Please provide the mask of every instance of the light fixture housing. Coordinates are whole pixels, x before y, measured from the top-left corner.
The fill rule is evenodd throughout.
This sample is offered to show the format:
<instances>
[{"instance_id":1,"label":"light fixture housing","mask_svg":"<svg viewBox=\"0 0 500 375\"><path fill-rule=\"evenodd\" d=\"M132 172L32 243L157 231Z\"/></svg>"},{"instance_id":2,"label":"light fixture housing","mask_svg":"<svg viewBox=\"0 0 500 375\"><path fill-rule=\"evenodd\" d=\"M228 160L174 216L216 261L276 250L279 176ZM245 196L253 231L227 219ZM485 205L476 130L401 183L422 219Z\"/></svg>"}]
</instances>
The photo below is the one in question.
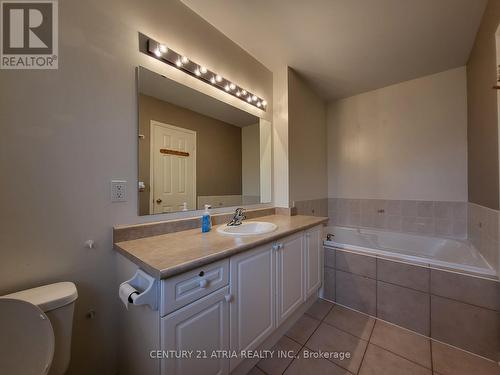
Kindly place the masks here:
<instances>
[{"instance_id":1,"label":"light fixture housing","mask_svg":"<svg viewBox=\"0 0 500 375\"><path fill-rule=\"evenodd\" d=\"M209 69L202 65L191 60L186 56L175 51L167 47L167 44L161 43L139 32L139 39L140 41L139 50L144 53L162 62L170 65L178 69L223 91L265 112L267 103L264 99L234 83L226 79L220 74Z\"/></svg>"}]
</instances>

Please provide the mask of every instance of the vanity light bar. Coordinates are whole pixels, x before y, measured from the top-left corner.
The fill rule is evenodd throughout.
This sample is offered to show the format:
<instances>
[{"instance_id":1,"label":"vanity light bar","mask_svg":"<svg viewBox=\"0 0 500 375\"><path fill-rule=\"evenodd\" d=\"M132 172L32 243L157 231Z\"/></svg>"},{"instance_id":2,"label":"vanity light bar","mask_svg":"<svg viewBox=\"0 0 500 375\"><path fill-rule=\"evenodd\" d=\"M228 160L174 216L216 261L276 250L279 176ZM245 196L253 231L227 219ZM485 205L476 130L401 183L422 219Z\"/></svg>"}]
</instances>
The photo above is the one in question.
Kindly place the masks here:
<instances>
[{"instance_id":1,"label":"vanity light bar","mask_svg":"<svg viewBox=\"0 0 500 375\"><path fill-rule=\"evenodd\" d=\"M210 70L205 67L174 51L169 48L164 44L158 42L148 37L147 42L147 53L151 56L163 62L178 68L178 69L220 89L237 98L265 111L268 103L263 99L239 86L213 71Z\"/></svg>"}]
</instances>

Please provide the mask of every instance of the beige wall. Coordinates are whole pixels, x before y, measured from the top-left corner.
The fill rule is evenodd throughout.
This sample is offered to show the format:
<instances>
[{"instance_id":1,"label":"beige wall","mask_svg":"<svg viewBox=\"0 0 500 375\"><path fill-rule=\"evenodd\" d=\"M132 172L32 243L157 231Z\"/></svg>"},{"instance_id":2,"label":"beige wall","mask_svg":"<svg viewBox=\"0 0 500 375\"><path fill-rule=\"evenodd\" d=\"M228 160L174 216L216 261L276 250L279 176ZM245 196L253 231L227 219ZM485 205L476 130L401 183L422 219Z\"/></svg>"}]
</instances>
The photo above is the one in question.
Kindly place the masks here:
<instances>
[{"instance_id":1,"label":"beige wall","mask_svg":"<svg viewBox=\"0 0 500 375\"><path fill-rule=\"evenodd\" d=\"M178 1L92 0L85 1L65 0L59 2L59 69L52 71L0 71L0 124L2 132L0 139L0 224L0 294L61 280L76 281L79 294L75 314L72 361L69 374L114 374L116 366L116 309L124 307L117 303L117 281L115 275L115 253L112 249L112 225L167 219L172 216L139 217L136 193L137 169L137 104L135 67L143 66L261 116L262 112L212 87L138 52L138 31L166 42L172 47L264 97L270 103L265 118L272 119L272 73L242 49ZM124 203L110 203L110 179L121 178L128 181L128 200ZM84 242L90 238L96 241L96 249L84 248ZM91 309L96 312L94 319L87 319L86 315Z\"/></svg>"},{"instance_id":2,"label":"beige wall","mask_svg":"<svg viewBox=\"0 0 500 375\"><path fill-rule=\"evenodd\" d=\"M496 0L490 0L485 11L476 39L467 64L468 123L468 201L484 206L495 209L499 208L498 114L497 99L497 91L492 88L496 81L497 67L496 52L496 34L500 19L500 2Z\"/></svg>"},{"instance_id":3,"label":"beige wall","mask_svg":"<svg viewBox=\"0 0 500 375\"><path fill-rule=\"evenodd\" d=\"M196 131L197 154L196 163L196 191L198 196L242 195L242 129L238 127L149 96L140 94L139 99L139 121L140 133L146 137L139 140L139 180L146 182L146 191L140 194L140 215L149 214L150 174L150 122L153 120L191 130ZM258 162L259 154L254 158Z\"/></svg>"},{"instance_id":4,"label":"beige wall","mask_svg":"<svg viewBox=\"0 0 500 375\"><path fill-rule=\"evenodd\" d=\"M365 198L407 200L467 201L467 136L466 79L465 68L461 67L358 95L331 103L328 109L328 185L330 198Z\"/></svg>"},{"instance_id":5,"label":"beige wall","mask_svg":"<svg viewBox=\"0 0 500 375\"><path fill-rule=\"evenodd\" d=\"M326 128L326 107L323 101L293 69L288 69L288 130L290 198L290 202L327 198Z\"/></svg>"}]
</instances>

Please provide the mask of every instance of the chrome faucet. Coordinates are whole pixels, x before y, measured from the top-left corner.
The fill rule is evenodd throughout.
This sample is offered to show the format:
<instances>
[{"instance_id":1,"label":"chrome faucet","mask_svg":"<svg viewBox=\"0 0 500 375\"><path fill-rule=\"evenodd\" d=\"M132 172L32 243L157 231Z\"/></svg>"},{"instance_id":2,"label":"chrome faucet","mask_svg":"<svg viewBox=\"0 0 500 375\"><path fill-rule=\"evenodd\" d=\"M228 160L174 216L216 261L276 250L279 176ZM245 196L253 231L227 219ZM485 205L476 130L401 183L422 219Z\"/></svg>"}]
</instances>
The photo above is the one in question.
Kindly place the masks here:
<instances>
[{"instance_id":1,"label":"chrome faucet","mask_svg":"<svg viewBox=\"0 0 500 375\"><path fill-rule=\"evenodd\" d=\"M229 223L228 222L227 226L236 226L241 225L243 220L247 217L243 214L244 210L243 208L237 208L233 217Z\"/></svg>"}]
</instances>

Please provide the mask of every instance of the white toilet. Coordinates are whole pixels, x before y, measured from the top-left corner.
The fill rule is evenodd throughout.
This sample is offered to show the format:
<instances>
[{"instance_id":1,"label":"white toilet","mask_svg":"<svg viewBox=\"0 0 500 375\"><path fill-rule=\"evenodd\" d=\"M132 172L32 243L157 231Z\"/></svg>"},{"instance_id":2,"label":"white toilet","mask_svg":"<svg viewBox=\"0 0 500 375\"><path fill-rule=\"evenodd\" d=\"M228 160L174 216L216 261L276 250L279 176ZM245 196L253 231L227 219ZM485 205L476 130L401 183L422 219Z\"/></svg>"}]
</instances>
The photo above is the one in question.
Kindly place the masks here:
<instances>
[{"instance_id":1,"label":"white toilet","mask_svg":"<svg viewBox=\"0 0 500 375\"><path fill-rule=\"evenodd\" d=\"M60 282L14 293L0 297L0 374L11 375L21 374L26 375L62 375L67 371L70 359L74 303L78 296L76 286L70 282Z\"/></svg>"}]
</instances>

